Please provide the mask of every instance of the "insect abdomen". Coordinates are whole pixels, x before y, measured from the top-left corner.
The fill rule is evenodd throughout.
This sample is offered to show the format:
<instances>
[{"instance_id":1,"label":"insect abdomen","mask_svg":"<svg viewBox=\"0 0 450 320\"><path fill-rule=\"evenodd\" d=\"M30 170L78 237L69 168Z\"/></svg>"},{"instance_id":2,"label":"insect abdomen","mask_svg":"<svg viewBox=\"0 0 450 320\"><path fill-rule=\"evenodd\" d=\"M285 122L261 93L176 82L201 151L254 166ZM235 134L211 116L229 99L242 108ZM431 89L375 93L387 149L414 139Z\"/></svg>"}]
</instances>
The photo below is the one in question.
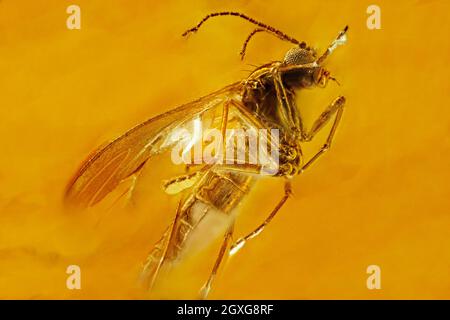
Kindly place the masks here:
<instances>
[{"instance_id":1,"label":"insect abdomen","mask_svg":"<svg viewBox=\"0 0 450 320\"><path fill-rule=\"evenodd\" d=\"M205 174L193 188L191 193L186 200L181 203L178 209L177 216L173 224L153 249L145 266L144 271L145 276L154 279L163 264L175 262L181 259L188 252L197 251L203 248L223 233L233 221L234 218L232 212L248 192L254 180L252 177L239 173L221 172L211 171Z\"/></svg>"},{"instance_id":2,"label":"insect abdomen","mask_svg":"<svg viewBox=\"0 0 450 320\"><path fill-rule=\"evenodd\" d=\"M189 247L200 247L206 245L229 225L233 218L231 213L241 201L251 186L253 178L244 174L225 172L219 172L211 170L202 177L182 206L173 230L173 237L169 244L168 251L168 258L176 259ZM201 243L195 243L197 239Z\"/></svg>"}]
</instances>

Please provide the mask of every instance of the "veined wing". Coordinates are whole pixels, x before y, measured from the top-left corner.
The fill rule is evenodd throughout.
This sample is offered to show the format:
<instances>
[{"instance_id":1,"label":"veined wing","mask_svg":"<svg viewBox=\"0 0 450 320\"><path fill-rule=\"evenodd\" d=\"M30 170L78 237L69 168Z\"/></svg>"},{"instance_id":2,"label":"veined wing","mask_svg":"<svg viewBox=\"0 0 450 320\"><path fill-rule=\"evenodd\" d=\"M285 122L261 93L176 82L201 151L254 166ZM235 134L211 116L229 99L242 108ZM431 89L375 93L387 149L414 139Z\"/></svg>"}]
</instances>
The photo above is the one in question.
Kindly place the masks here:
<instances>
[{"instance_id":1,"label":"veined wing","mask_svg":"<svg viewBox=\"0 0 450 320\"><path fill-rule=\"evenodd\" d=\"M65 194L66 203L74 204L84 207L88 207L97 203L118 186L120 182L139 171L151 156L161 152L170 146L163 142L170 131L182 125L190 120L219 105L228 99L235 98L239 93L240 83L235 83L211 94L150 119L135 127L91 155L82 165L69 184Z\"/></svg>"}]
</instances>

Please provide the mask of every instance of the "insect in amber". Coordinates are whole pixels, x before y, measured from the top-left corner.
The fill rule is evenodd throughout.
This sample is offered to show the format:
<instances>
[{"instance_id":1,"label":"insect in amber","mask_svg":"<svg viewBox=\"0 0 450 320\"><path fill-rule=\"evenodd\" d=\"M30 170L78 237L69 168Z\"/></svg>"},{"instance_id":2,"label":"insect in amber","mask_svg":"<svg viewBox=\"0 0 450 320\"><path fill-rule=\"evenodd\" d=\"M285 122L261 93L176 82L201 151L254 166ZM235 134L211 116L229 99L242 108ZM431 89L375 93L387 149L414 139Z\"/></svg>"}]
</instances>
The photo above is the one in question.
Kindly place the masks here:
<instances>
[{"instance_id":1,"label":"insect in amber","mask_svg":"<svg viewBox=\"0 0 450 320\"><path fill-rule=\"evenodd\" d=\"M234 254L248 241L262 232L291 195L290 179L311 166L331 145L343 112L345 99L342 95L332 101L308 130L304 127L302 117L295 104L295 92L304 88L325 87L329 80L335 80L323 66L324 62L337 46L345 43L348 27L344 28L323 54L318 55L314 49L274 28L238 12L221 12L208 15L193 28L185 32L184 36L196 32L209 18L221 16L237 16L257 26L245 41L241 53L243 59L248 43L257 32L266 32L296 45L286 53L283 61L275 61L259 66L245 79L230 85L218 91L153 118L133 128L112 142L98 150L84 163L67 188L65 201L87 207L95 205L126 179L137 176L151 156L167 150L177 142L167 139L173 131L186 126L194 119L199 119L211 127L220 129L223 134L227 128L279 129L279 165L275 176L285 179L285 194L266 219L252 232L231 245L236 208L255 183L262 166L246 163L213 163L196 165L194 171L165 182L164 187L168 193L184 193L180 201L173 222L151 252L145 264L142 276L150 289L163 266L176 263L200 234L220 224L225 231L223 243L213 268L201 292L202 297L206 297L220 265L226 253ZM301 146L314 138L330 119L334 119L325 143L310 159L303 159Z\"/></svg>"}]
</instances>

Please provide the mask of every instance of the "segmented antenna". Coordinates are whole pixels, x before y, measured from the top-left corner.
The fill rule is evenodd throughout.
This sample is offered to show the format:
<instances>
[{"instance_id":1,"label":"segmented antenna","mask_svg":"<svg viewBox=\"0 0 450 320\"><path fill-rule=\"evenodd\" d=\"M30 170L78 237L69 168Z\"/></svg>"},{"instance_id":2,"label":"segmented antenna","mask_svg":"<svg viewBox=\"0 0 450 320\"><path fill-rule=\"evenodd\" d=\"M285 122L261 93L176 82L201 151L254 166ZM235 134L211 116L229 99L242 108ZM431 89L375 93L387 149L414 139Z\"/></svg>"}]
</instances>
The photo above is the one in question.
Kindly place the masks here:
<instances>
[{"instance_id":1,"label":"segmented antenna","mask_svg":"<svg viewBox=\"0 0 450 320\"><path fill-rule=\"evenodd\" d=\"M246 39L243 45L242 49L240 53L241 59L242 60L244 59L247 46L249 42L254 35L259 32L264 32L267 30L258 28L254 30L253 30Z\"/></svg>"},{"instance_id":2,"label":"segmented antenna","mask_svg":"<svg viewBox=\"0 0 450 320\"><path fill-rule=\"evenodd\" d=\"M242 49L240 53L241 57L241 60L243 60L245 56L246 49L249 42L256 33L263 32L268 32L266 31L268 30L256 28L258 29L253 30L246 39L243 45ZM300 48L304 49L307 47L305 42L303 41L298 44ZM268 33L272 35L274 34L270 33ZM310 50L309 46L308 49L309 50Z\"/></svg>"},{"instance_id":3,"label":"segmented antenna","mask_svg":"<svg viewBox=\"0 0 450 320\"><path fill-rule=\"evenodd\" d=\"M234 16L239 17L251 23L257 25L261 29L274 35L282 40L290 42L295 44L299 44L299 41L287 35L279 30L272 27L256 20L244 14L237 12L217 12L209 14L202 19L196 26L184 32L182 36L187 36L188 34L196 32L208 19L219 16ZM251 38L254 34L248 37ZM258 31L253 33L260 32Z\"/></svg>"},{"instance_id":4,"label":"segmented antenna","mask_svg":"<svg viewBox=\"0 0 450 320\"><path fill-rule=\"evenodd\" d=\"M347 40L346 34L348 30L349 26L345 26L345 27L339 34L336 39L332 42L324 53L316 62L319 66L338 46L345 44Z\"/></svg>"}]
</instances>

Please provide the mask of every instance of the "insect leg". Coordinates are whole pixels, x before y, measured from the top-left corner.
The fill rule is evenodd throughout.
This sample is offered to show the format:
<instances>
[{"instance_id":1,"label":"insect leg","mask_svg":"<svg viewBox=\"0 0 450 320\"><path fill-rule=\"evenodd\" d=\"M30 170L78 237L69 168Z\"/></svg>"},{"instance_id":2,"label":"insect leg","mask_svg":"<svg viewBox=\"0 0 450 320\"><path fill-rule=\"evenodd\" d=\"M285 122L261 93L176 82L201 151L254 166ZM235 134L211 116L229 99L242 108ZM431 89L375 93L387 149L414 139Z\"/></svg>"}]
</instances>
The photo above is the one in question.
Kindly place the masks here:
<instances>
[{"instance_id":1,"label":"insect leg","mask_svg":"<svg viewBox=\"0 0 450 320\"><path fill-rule=\"evenodd\" d=\"M204 165L198 170L194 172L188 173L178 176L172 178L164 181L163 188L167 194L176 194L184 190L189 188L194 185L201 175L212 167L212 165Z\"/></svg>"},{"instance_id":2,"label":"insect leg","mask_svg":"<svg viewBox=\"0 0 450 320\"><path fill-rule=\"evenodd\" d=\"M292 193L292 189L290 181L286 180L284 187L284 195L283 197L269 215L263 222L261 225L260 225L253 231L244 237L240 239L231 246L229 254L233 255L239 251L245 244L249 240L259 235L264 229L272 220L291 195Z\"/></svg>"},{"instance_id":3,"label":"insect leg","mask_svg":"<svg viewBox=\"0 0 450 320\"><path fill-rule=\"evenodd\" d=\"M198 179L200 175L201 171L196 171L196 172L183 175L179 176L177 176L168 180L164 181L163 187L164 191L168 194L177 194L180 192L193 186Z\"/></svg>"},{"instance_id":4,"label":"insect leg","mask_svg":"<svg viewBox=\"0 0 450 320\"><path fill-rule=\"evenodd\" d=\"M133 196L139 176L140 175L142 171L143 165L141 165L133 174L119 183L119 186L125 185L126 187L124 191L118 196L108 208L107 210L108 214L112 211L115 206L121 201L126 205L131 202L131 204L133 200ZM102 219L97 222L100 223L103 218L106 218L104 216Z\"/></svg>"},{"instance_id":5,"label":"insect leg","mask_svg":"<svg viewBox=\"0 0 450 320\"><path fill-rule=\"evenodd\" d=\"M260 118L257 117L248 110L242 103L242 102L235 100L229 100L230 104L237 108L237 109L246 121L248 121L250 125L251 125L257 129L267 129L267 126L262 122Z\"/></svg>"},{"instance_id":6,"label":"insect leg","mask_svg":"<svg viewBox=\"0 0 450 320\"><path fill-rule=\"evenodd\" d=\"M287 126L291 129L292 127L297 128L301 133L303 129L304 131L302 120L299 114L297 108L293 104L287 93L282 81L280 73L277 69L273 73L275 88L277 93L277 97L281 107L279 109L283 116L286 120L289 125Z\"/></svg>"},{"instance_id":7,"label":"insect leg","mask_svg":"<svg viewBox=\"0 0 450 320\"><path fill-rule=\"evenodd\" d=\"M174 235L175 231L175 227L180 217L181 212L181 208L183 201L179 200L176 216L173 222L169 228L165 232L163 236L153 248L144 265L142 270L140 279L144 286L150 292L158 276L160 270L167 258L169 246L173 240Z\"/></svg>"},{"instance_id":8,"label":"insect leg","mask_svg":"<svg viewBox=\"0 0 450 320\"><path fill-rule=\"evenodd\" d=\"M221 123L221 127L222 141L224 147L226 136L226 132L228 121L229 109L230 101L225 101L223 105L223 109Z\"/></svg>"},{"instance_id":9,"label":"insect leg","mask_svg":"<svg viewBox=\"0 0 450 320\"><path fill-rule=\"evenodd\" d=\"M136 171L133 175L128 178L129 179L131 180L131 185L124 195L126 195L127 202L131 200L136 187L137 181L142 171L142 167L140 167L138 171Z\"/></svg>"},{"instance_id":10,"label":"insect leg","mask_svg":"<svg viewBox=\"0 0 450 320\"><path fill-rule=\"evenodd\" d=\"M300 171L301 172L306 169L331 147L332 142L344 110L345 101L345 97L340 96L334 100L319 117L314 123L312 127L302 140L305 141L310 141L323 127L331 118L335 114L334 122L325 143L317 153L309 160L303 166Z\"/></svg>"},{"instance_id":11,"label":"insect leg","mask_svg":"<svg viewBox=\"0 0 450 320\"><path fill-rule=\"evenodd\" d=\"M282 112L282 116L287 122L287 126L290 130L294 128L303 136L305 131L302 119L298 109L295 105L295 101L288 94L282 80L281 75L286 72L295 70L306 69L310 68L315 66L315 63L308 63L310 64L296 65L280 65L273 68L272 72L272 76L277 95L278 102L281 107L279 111Z\"/></svg>"},{"instance_id":12,"label":"insect leg","mask_svg":"<svg viewBox=\"0 0 450 320\"><path fill-rule=\"evenodd\" d=\"M200 291L200 298L204 300L207 296L211 288L213 282L216 276L221 263L222 262L229 243L232 237L233 232L234 228L234 221L233 221L227 230L224 236L224 239L221 246L219 253L212 270L206 283L205 283Z\"/></svg>"}]
</instances>

